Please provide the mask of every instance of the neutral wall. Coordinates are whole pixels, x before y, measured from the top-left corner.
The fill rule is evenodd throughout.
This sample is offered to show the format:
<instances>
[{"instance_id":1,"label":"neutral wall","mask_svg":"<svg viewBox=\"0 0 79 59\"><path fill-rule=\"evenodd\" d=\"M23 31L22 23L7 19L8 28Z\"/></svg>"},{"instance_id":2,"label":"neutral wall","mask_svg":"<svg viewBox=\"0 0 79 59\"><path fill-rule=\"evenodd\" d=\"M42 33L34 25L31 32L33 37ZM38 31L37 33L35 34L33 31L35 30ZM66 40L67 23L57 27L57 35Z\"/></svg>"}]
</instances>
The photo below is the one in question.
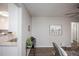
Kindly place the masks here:
<instances>
[{"instance_id":1,"label":"neutral wall","mask_svg":"<svg viewBox=\"0 0 79 59\"><path fill-rule=\"evenodd\" d=\"M30 30L31 28L32 22L31 17L27 11L27 10L24 6L23 4L22 9L22 54L23 56L26 55L26 42L27 38L31 36L31 31L28 31L28 27L30 24Z\"/></svg>"},{"instance_id":2,"label":"neutral wall","mask_svg":"<svg viewBox=\"0 0 79 59\"><path fill-rule=\"evenodd\" d=\"M8 17L0 16L0 30L8 30L8 24L9 22Z\"/></svg>"},{"instance_id":3,"label":"neutral wall","mask_svg":"<svg viewBox=\"0 0 79 59\"><path fill-rule=\"evenodd\" d=\"M61 46L65 46L70 47L71 45L71 22L73 21L77 21L77 20L67 17L32 17L32 37L33 35L36 39L36 47L52 47L52 45L53 47L52 42L56 42L57 44ZM62 35L60 36L50 36L49 33L49 25L51 25L52 24L58 24L62 25Z\"/></svg>"},{"instance_id":4,"label":"neutral wall","mask_svg":"<svg viewBox=\"0 0 79 59\"><path fill-rule=\"evenodd\" d=\"M17 5L15 9L14 7L14 12L13 12L10 14L15 15L12 20L12 22L11 20L9 26L10 24L10 31L15 32L16 32L17 38L18 38L17 45L17 50L19 51L17 51L19 56L25 56L26 54L26 39L31 36L31 30L29 33L28 29L28 25L30 25L30 28L32 24L31 17L27 11L27 10L23 4L14 4Z\"/></svg>"}]
</instances>

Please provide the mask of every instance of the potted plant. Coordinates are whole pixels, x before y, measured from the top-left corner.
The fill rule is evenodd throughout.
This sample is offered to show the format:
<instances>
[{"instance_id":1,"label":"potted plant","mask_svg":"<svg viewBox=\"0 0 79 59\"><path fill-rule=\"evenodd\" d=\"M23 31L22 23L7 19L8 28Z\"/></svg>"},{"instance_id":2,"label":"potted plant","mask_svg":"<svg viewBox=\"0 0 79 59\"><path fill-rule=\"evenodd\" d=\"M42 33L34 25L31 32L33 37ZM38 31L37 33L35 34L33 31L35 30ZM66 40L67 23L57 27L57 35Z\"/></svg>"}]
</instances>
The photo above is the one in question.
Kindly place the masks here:
<instances>
[{"instance_id":1,"label":"potted plant","mask_svg":"<svg viewBox=\"0 0 79 59\"><path fill-rule=\"evenodd\" d=\"M32 37L27 38L26 43L26 48L31 48L32 47L32 43L31 38Z\"/></svg>"}]
</instances>

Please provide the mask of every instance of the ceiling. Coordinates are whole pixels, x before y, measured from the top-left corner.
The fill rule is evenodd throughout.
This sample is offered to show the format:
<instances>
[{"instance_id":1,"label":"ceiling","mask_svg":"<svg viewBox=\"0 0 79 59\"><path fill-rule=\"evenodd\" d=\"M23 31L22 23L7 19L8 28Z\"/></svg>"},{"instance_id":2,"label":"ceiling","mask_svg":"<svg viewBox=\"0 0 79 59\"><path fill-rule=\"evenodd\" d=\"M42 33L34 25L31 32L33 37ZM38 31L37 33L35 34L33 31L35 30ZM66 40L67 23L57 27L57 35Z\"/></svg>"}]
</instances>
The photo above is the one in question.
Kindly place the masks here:
<instances>
[{"instance_id":1,"label":"ceiling","mask_svg":"<svg viewBox=\"0 0 79 59\"><path fill-rule=\"evenodd\" d=\"M41 17L54 16L65 16L65 14L69 12L73 12L76 8L75 5L77 4L73 3L75 4L71 3L25 3L25 6L28 11L31 15L32 16L37 17Z\"/></svg>"}]
</instances>

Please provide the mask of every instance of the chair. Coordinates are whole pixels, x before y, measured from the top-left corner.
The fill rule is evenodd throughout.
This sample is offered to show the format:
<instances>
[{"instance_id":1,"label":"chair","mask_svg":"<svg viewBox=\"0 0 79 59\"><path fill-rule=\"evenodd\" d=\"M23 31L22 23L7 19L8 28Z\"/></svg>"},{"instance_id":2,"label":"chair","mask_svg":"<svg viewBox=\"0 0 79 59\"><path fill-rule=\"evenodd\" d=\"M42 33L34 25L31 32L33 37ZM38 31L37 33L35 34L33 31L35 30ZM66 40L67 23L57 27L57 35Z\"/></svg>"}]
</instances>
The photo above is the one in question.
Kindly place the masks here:
<instances>
[{"instance_id":1,"label":"chair","mask_svg":"<svg viewBox=\"0 0 79 59\"><path fill-rule=\"evenodd\" d=\"M53 41L53 45L55 50L55 56L67 56L67 53L59 46L55 43Z\"/></svg>"}]
</instances>

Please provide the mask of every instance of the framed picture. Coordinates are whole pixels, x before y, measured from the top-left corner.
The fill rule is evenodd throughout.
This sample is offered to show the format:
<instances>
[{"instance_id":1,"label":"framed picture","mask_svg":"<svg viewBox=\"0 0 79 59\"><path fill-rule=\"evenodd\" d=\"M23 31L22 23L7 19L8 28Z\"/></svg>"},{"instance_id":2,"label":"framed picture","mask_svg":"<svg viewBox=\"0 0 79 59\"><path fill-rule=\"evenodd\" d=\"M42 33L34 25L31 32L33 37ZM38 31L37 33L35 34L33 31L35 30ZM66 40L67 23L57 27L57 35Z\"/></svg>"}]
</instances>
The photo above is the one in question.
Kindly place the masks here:
<instances>
[{"instance_id":1,"label":"framed picture","mask_svg":"<svg viewBox=\"0 0 79 59\"><path fill-rule=\"evenodd\" d=\"M49 29L50 35L56 36L60 36L62 33L61 34L62 30L62 26L58 24L53 24L49 26Z\"/></svg>"}]
</instances>

